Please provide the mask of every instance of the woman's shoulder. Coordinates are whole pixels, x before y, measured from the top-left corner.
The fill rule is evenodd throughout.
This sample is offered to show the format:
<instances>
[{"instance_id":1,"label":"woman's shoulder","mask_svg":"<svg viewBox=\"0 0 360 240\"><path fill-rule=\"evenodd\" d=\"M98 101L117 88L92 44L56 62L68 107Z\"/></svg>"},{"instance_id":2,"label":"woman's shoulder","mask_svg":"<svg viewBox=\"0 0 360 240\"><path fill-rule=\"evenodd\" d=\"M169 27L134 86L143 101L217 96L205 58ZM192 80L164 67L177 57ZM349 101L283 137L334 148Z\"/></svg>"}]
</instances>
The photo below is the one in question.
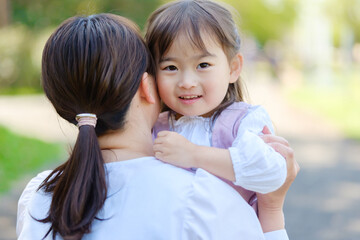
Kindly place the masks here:
<instances>
[{"instance_id":1,"label":"woman's shoulder","mask_svg":"<svg viewBox=\"0 0 360 240\"><path fill-rule=\"evenodd\" d=\"M27 204L38 189L41 184L45 179L52 171L51 170L47 170L37 174L37 176L31 179L26 186L21 195L18 202L19 208L20 210L20 206L27 206Z\"/></svg>"},{"instance_id":2,"label":"woman's shoulder","mask_svg":"<svg viewBox=\"0 0 360 240\"><path fill-rule=\"evenodd\" d=\"M190 236L194 234L201 239L235 239L239 238L248 239L263 239L263 235L261 227L255 212L233 188L217 177L202 169L197 169L192 184L192 194L188 197L186 206L187 212L185 224L185 232Z\"/></svg>"},{"instance_id":3,"label":"woman's shoulder","mask_svg":"<svg viewBox=\"0 0 360 240\"><path fill-rule=\"evenodd\" d=\"M171 200L175 202L179 200L181 204L185 203L186 199L201 198L213 203L220 202L221 196L216 195L225 195L237 201L242 198L230 186L215 176L202 169L198 169L194 171L181 168L162 162L154 158L144 158L136 161L121 164L114 164L111 169L107 167L110 188L108 194L120 193L125 189L130 194L139 194L150 199L154 198L157 200L168 202ZM192 204L198 204L196 201Z\"/></svg>"},{"instance_id":4,"label":"woman's shoulder","mask_svg":"<svg viewBox=\"0 0 360 240\"><path fill-rule=\"evenodd\" d=\"M236 191L231 186L212 174L200 168L195 171L191 171L177 167L158 161L158 164L149 162L149 165L143 165L143 170L138 169L137 173L131 180L132 190L133 192L127 191L127 197L135 199L146 199L147 203L152 205L152 210L147 208L146 213L141 204L136 206L145 219L150 211L152 218L156 218L170 229L180 229L186 237L183 239L235 239L245 236L245 239L263 239L263 234L257 217L254 211ZM172 226L173 222L181 226ZM133 210L132 214L136 214Z\"/></svg>"},{"instance_id":5,"label":"woman's shoulder","mask_svg":"<svg viewBox=\"0 0 360 240\"><path fill-rule=\"evenodd\" d=\"M45 179L52 171L51 170L47 170L40 173L35 177L30 180L23 191L18 201L17 223L16 230L18 234L20 233L23 226L23 222L27 211L30 205L30 203L36 193L38 189L41 184Z\"/></svg>"}]
</instances>

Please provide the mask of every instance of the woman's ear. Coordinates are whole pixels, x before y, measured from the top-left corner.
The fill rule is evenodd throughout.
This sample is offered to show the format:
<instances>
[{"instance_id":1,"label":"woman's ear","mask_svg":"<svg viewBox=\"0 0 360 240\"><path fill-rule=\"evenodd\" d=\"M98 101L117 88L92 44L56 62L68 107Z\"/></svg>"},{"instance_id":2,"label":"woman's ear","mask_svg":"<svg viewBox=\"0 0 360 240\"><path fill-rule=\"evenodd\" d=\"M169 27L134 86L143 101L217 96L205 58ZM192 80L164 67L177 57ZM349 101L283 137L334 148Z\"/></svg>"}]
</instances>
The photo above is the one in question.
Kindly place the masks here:
<instances>
[{"instance_id":1,"label":"woman's ear","mask_svg":"<svg viewBox=\"0 0 360 240\"><path fill-rule=\"evenodd\" d=\"M230 79L229 83L233 83L237 81L240 76L240 74L242 70L243 62L243 58L241 54L239 53L238 53L231 59L230 64Z\"/></svg>"},{"instance_id":2,"label":"woman's ear","mask_svg":"<svg viewBox=\"0 0 360 240\"><path fill-rule=\"evenodd\" d=\"M149 103L155 104L154 103L156 102L154 94L157 93L153 90L154 86L153 86L154 84L153 77L146 72L145 72L142 77L142 79L140 85L140 96Z\"/></svg>"}]
</instances>

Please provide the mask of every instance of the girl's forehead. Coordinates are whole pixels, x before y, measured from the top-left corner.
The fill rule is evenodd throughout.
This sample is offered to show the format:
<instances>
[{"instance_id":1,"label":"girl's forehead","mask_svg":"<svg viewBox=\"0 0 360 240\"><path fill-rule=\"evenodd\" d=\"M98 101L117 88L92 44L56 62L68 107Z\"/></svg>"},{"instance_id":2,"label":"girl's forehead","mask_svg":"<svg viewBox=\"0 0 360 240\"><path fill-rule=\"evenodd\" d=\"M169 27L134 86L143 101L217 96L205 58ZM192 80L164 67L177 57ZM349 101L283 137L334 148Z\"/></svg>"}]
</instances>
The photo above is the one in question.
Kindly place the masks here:
<instances>
[{"instance_id":1,"label":"girl's forehead","mask_svg":"<svg viewBox=\"0 0 360 240\"><path fill-rule=\"evenodd\" d=\"M195 34L188 31L180 31L174 38L167 51L167 52L177 50L187 51L204 52L208 52L208 49L214 47L222 47L217 38L217 37L210 33L205 31L201 31L199 34Z\"/></svg>"}]
</instances>

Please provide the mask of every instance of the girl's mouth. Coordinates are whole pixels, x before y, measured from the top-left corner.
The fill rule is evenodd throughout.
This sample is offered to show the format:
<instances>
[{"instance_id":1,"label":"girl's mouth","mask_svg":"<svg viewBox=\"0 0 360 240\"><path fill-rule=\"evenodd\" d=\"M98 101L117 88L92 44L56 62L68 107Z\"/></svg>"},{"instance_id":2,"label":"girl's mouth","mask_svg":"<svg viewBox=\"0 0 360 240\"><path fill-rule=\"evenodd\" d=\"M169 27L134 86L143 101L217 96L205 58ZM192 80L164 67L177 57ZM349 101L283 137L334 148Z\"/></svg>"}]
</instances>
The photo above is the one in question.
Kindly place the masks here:
<instances>
[{"instance_id":1,"label":"girl's mouth","mask_svg":"<svg viewBox=\"0 0 360 240\"><path fill-rule=\"evenodd\" d=\"M185 96L179 96L180 101L185 104L190 104L194 103L199 100L202 96L203 95L187 95Z\"/></svg>"},{"instance_id":2,"label":"girl's mouth","mask_svg":"<svg viewBox=\"0 0 360 240\"><path fill-rule=\"evenodd\" d=\"M201 95L191 95L187 96L179 96L180 99L188 100L192 99L196 99L201 97Z\"/></svg>"}]
</instances>

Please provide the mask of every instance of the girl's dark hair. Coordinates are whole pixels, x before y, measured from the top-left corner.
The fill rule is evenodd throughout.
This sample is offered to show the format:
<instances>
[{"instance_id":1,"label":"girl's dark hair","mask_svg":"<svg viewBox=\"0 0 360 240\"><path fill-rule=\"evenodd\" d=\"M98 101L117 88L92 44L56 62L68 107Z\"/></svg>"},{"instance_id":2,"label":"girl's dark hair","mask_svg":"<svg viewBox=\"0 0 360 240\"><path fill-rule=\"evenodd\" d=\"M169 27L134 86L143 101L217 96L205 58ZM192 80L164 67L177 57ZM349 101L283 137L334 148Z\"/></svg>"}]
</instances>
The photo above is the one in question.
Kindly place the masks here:
<instances>
[{"instance_id":1,"label":"girl's dark hair","mask_svg":"<svg viewBox=\"0 0 360 240\"><path fill-rule=\"evenodd\" d=\"M153 75L155 71L154 63L136 25L126 18L110 14L97 14L99 15L73 17L63 22L48 40L43 51L42 64L42 83L46 95L53 105L60 116L73 124L77 123L75 119L76 115L82 113L91 113L96 114L98 118L96 128L86 125L80 127L77 139L69 159L63 164L55 169L44 181L39 188L52 194L52 200L48 215L45 219L38 220L45 223L50 222L51 226L45 237L52 232L53 239L58 233L65 239L80 239L86 233L90 232L90 225L103 205L106 198L107 192L104 163L97 137L111 130L121 129L125 125L126 114L130 104L139 87L143 73L147 71Z\"/></svg>"},{"instance_id":2,"label":"girl's dark hair","mask_svg":"<svg viewBox=\"0 0 360 240\"><path fill-rule=\"evenodd\" d=\"M215 2L207 0L180 0L165 4L152 13L147 22L147 29L145 37L146 42L157 64L163 55L168 51L172 44L179 34L184 34L196 48L207 52L207 50L201 34L207 33L220 44L229 61L240 51L240 37L238 33L237 28L230 11L225 7ZM232 103L245 100L244 99L240 80L230 84L226 95L223 101L214 112L213 119L215 119L221 112L224 109ZM168 106L164 106L163 110L169 110Z\"/></svg>"}]
</instances>

